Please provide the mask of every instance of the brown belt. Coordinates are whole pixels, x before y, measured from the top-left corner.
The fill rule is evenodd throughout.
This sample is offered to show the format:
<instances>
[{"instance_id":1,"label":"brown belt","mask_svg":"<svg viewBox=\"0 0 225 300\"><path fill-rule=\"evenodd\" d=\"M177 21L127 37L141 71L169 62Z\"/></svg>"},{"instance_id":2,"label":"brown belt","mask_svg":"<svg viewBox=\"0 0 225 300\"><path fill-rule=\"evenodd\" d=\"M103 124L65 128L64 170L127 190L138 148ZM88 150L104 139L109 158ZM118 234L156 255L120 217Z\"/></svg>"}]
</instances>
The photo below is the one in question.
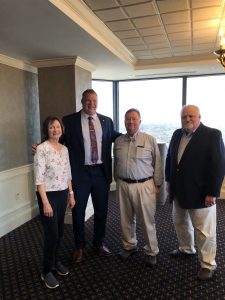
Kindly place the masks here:
<instances>
[{"instance_id":1,"label":"brown belt","mask_svg":"<svg viewBox=\"0 0 225 300\"><path fill-rule=\"evenodd\" d=\"M129 184L136 183L142 183L149 180L153 178L152 176L150 177L149 177L141 179L136 180L134 179L129 179L121 178L119 179Z\"/></svg>"}]
</instances>

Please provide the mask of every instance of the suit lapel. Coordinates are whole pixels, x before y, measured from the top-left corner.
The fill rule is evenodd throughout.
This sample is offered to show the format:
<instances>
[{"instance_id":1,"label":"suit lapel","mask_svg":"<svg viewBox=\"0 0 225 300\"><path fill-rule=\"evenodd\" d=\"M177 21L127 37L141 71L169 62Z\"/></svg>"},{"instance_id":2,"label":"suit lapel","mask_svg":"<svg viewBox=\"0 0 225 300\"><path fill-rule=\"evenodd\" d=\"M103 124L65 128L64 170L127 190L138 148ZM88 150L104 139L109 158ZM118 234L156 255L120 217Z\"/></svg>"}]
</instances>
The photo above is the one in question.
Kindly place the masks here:
<instances>
[{"instance_id":1,"label":"suit lapel","mask_svg":"<svg viewBox=\"0 0 225 300\"><path fill-rule=\"evenodd\" d=\"M78 139L79 139L82 144L84 144L83 141L82 127L81 120L81 111L79 111L76 116L76 118L74 118L74 132L77 128L77 133L76 135Z\"/></svg>"},{"instance_id":2,"label":"suit lapel","mask_svg":"<svg viewBox=\"0 0 225 300\"><path fill-rule=\"evenodd\" d=\"M185 157L189 155L189 158L194 153L197 148L198 150L198 145L201 140L200 136L201 134L202 127L203 125L201 123L200 125L196 130L191 138L184 151L179 164L180 164ZM179 144L178 146L177 150L178 152ZM181 140L182 135L182 133L180 138Z\"/></svg>"},{"instance_id":3,"label":"suit lapel","mask_svg":"<svg viewBox=\"0 0 225 300\"><path fill-rule=\"evenodd\" d=\"M102 115L98 114L97 114L101 124L102 128L102 142L104 139L104 137L106 133L105 119Z\"/></svg>"}]
</instances>

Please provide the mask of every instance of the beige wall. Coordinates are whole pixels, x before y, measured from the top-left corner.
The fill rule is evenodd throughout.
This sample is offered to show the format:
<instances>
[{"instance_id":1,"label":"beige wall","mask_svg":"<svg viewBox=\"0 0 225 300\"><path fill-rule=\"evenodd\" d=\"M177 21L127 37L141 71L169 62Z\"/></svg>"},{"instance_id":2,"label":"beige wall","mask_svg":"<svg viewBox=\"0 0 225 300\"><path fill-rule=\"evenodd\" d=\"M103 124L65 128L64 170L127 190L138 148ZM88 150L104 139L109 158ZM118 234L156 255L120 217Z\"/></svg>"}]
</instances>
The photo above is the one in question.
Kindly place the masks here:
<instances>
[{"instance_id":1,"label":"beige wall","mask_svg":"<svg viewBox=\"0 0 225 300\"><path fill-rule=\"evenodd\" d=\"M26 222L36 215L38 211L34 193L33 170L32 164L33 158L31 151L31 147L32 143L40 138L39 113L38 81L37 74L0 63L0 237Z\"/></svg>"},{"instance_id":2,"label":"beige wall","mask_svg":"<svg viewBox=\"0 0 225 300\"><path fill-rule=\"evenodd\" d=\"M40 138L39 115L39 105L38 92L37 75L30 72L5 65L0 64L0 171L1 171L17 167L31 163L33 159L31 152L31 144L36 140Z\"/></svg>"},{"instance_id":3,"label":"beige wall","mask_svg":"<svg viewBox=\"0 0 225 300\"><path fill-rule=\"evenodd\" d=\"M40 109L40 123L42 124L45 118L50 115L55 115L61 118L65 115L69 114L75 111L76 106L75 97L75 77L74 66L70 65L69 66L49 67L38 68L38 83L39 87Z\"/></svg>"},{"instance_id":4,"label":"beige wall","mask_svg":"<svg viewBox=\"0 0 225 300\"><path fill-rule=\"evenodd\" d=\"M70 114L81 109L81 101L82 92L86 89L91 87L91 73L73 64L73 65L60 66L44 67L38 69L38 82L39 86L40 108L40 120L41 124L48 115L56 115L61 118L66 115Z\"/></svg>"}]
</instances>

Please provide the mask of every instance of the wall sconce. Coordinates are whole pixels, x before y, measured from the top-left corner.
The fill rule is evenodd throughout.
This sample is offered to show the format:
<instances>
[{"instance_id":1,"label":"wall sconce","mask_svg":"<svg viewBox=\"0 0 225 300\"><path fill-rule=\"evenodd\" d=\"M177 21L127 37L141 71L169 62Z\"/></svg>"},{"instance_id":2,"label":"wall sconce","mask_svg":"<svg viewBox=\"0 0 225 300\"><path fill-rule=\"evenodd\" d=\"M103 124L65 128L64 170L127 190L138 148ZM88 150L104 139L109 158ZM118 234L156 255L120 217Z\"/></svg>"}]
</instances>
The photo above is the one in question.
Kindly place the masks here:
<instances>
[{"instance_id":1,"label":"wall sconce","mask_svg":"<svg viewBox=\"0 0 225 300\"><path fill-rule=\"evenodd\" d=\"M218 58L217 59L222 65L225 69L225 38L223 29L220 29L219 33L220 41L220 48L221 49L214 51L215 56L216 54Z\"/></svg>"}]
</instances>

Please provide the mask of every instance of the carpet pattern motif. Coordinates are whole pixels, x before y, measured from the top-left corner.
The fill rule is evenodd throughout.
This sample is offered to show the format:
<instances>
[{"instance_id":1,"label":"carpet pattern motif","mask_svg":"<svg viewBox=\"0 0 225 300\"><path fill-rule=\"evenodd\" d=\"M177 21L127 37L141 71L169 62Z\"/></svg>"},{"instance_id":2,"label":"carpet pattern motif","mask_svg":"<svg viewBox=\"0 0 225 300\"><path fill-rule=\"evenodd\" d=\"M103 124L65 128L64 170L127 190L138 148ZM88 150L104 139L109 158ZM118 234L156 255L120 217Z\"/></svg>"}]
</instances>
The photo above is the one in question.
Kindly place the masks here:
<instances>
[{"instance_id":1,"label":"carpet pattern motif","mask_svg":"<svg viewBox=\"0 0 225 300\"><path fill-rule=\"evenodd\" d=\"M70 274L63 278L58 276L60 287L53 290L47 289L40 278L42 258L42 227L38 216L0 239L0 300L26 300L67 299L92 300L96 299L105 300L143 300L156 300L160 299L167 300L212 299L221 300L225 298L225 200L219 200L217 205L218 217L218 227L217 231L218 241L217 261L218 267L212 280L205 282L199 281L196 276L200 266L196 256L184 259L169 258L168 252L177 248L177 241L171 218L171 207L168 203L157 208L156 219L157 234L160 252L157 265L152 268L144 265L144 242L140 227L138 226L139 251L125 262L121 261L117 255L121 247L118 203L116 202L114 192L110 195L106 242L114 254L106 258L97 257L92 250L92 239L93 217L86 222L86 234L88 243L85 254L85 260L79 264L73 264L71 259L74 245L72 225L66 224L63 243L61 250L61 261L70 268Z\"/></svg>"}]
</instances>

